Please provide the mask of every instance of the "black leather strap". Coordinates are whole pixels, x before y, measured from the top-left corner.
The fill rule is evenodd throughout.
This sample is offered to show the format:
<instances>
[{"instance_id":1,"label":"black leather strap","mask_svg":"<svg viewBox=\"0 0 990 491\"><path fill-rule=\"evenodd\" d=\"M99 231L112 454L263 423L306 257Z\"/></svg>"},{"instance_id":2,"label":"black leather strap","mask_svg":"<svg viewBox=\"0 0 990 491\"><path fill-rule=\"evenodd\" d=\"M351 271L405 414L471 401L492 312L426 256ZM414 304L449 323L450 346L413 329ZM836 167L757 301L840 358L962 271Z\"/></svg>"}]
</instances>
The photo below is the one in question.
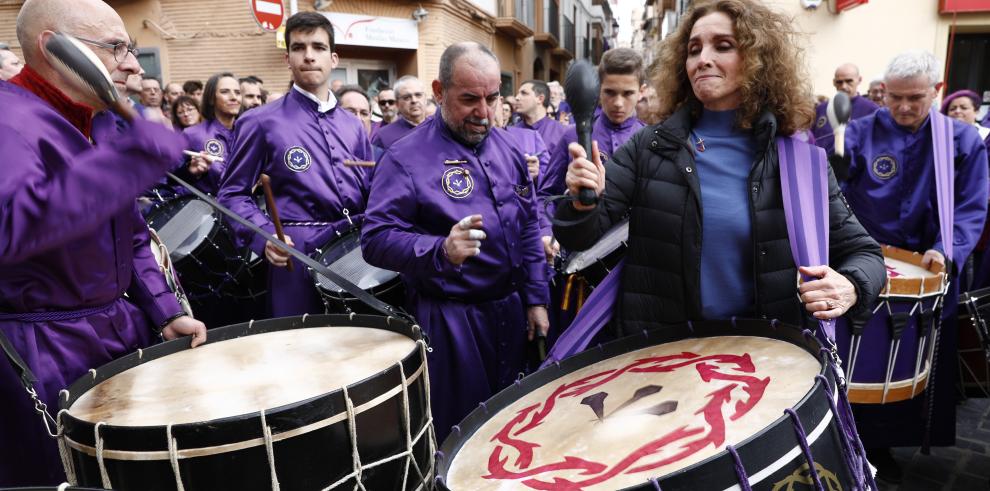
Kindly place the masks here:
<instances>
[{"instance_id":1,"label":"black leather strap","mask_svg":"<svg viewBox=\"0 0 990 491\"><path fill-rule=\"evenodd\" d=\"M26 363L15 349L7 336L0 329L0 347L10 362L25 388L29 392L34 392L33 386L37 379Z\"/></svg>"}]
</instances>

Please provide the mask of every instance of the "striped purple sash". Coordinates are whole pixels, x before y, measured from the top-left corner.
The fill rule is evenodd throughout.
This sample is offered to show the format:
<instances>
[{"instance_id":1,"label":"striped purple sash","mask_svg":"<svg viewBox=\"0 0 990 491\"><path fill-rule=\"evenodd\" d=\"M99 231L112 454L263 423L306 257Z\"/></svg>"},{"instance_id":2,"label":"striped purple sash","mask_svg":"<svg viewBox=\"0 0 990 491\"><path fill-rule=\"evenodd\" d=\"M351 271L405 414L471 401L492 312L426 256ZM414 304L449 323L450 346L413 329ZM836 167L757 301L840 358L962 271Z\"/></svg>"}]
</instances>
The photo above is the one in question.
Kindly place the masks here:
<instances>
[{"instance_id":1,"label":"striped purple sash","mask_svg":"<svg viewBox=\"0 0 990 491\"><path fill-rule=\"evenodd\" d=\"M778 137L777 141L781 184L785 216L793 259L797 266L816 266L829 264L828 246L829 242L828 186L827 161L824 149L790 137ZM820 327L829 340L835 340L835 320L819 320ZM805 281L815 279L804 276Z\"/></svg>"},{"instance_id":2,"label":"striped purple sash","mask_svg":"<svg viewBox=\"0 0 990 491\"><path fill-rule=\"evenodd\" d=\"M952 123L949 118L933 108L930 111L930 124L932 132L937 200L941 236L946 262L953 260L954 238L954 145Z\"/></svg>"}]
</instances>

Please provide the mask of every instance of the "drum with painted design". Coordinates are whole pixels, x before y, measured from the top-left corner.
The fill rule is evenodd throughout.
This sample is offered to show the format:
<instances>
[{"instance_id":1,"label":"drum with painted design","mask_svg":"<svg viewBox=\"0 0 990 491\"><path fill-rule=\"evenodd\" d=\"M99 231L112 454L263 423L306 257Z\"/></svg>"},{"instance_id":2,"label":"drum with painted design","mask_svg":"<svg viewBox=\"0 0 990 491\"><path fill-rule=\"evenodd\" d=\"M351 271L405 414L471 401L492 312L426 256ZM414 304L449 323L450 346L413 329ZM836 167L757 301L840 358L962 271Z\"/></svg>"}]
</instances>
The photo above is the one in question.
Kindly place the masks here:
<instances>
[{"instance_id":1,"label":"drum with painted design","mask_svg":"<svg viewBox=\"0 0 990 491\"><path fill-rule=\"evenodd\" d=\"M390 305L401 308L405 301L405 288L398 273L369 265L363 258L360 240L360 230L355 228L349 232L332 240L315 252L315 259L345 279ZM377 313L325 276L311 270L310 273L323 300L328 313L348 313L353 312L373 314Z\"/></svg>"},{"instance_id":2,"label":"drum with painted design","mask_svg":"<svg viewBox=\"0 0 990 491\"><path fill-rule=\"evenodd\" d=\"M621 489L712 490L736 489L743 480L758 490L796 489L812 483L811 468L826 490L851 489L856 481L846 457L851 445L828 399L838 397L834 373L812 334L762 320L739 320L733 323L711 321L675 326L621 339L589 350L533 374L484 403L457 426L443 444L437 462L439 488L449 490L550 490L588 491Z\"/></svg>"},{"instance_id":3,"label":"drum with painted design","mask_svg":"<svg viewBox=\"0 0 990 491\"><path fill-rule=\"evenodd\" d=\"M273 319L224 327L211 331L207 344L190 350L188 339L172 341L123 357L83 377L62 394L59 417L64 429L62 444L72 455L65 468L70 481L85 485L136 491L281 489L288 490L354 489L359 483L367 489L424 490L431 474L435 444L431 427L425 348L418 328L392 317L321 315Z\"/></svg>"},{"instance_id":4,"label":"drum with painted design","mask_svg":"<svg viewBox=\"0 0 990 491\"><path fill-rule=\"evenodd\" d=\"M922 255L890 246L882 246L888 278L872 317L864 326L851 325L843 316L836 324L836 341L849 384L849 400L854 403L883 404L911 399L919 395L926 387L931 370L942 300L947 290L948 278L943 267L933 263L928 269L922 266Z\"/></svg>"}]
</instances>

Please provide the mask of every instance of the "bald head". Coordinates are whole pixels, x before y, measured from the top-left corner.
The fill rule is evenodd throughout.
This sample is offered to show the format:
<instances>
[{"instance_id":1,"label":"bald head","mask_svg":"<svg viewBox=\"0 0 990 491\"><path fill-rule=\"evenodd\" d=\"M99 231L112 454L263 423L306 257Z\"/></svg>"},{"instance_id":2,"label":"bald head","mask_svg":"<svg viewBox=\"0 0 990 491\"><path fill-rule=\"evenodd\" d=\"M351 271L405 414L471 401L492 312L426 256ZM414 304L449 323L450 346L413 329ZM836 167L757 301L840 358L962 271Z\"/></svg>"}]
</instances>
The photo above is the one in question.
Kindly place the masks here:
<instances>
[{"instance_id":1,"label":"bald head","mask_svg":"<svg viewBox=\"0 0 990 491\"><path fill-rule=\"evenodd\" d=\"M851 98L858 96L858 88L862 81L858 67L851 63L845 63L837 68L834 74L833 83L837 91L846 93Z\"/></svg>"},{"instance_id":2,"label":"bald head","mask_svg":"<svg viewBox=\"0 0 990 491\"><path fill-rule=\"evenodd\" d=\"M455 65L468 64L474 69L480 71L490 71L494 69L497 73L499 69L498 59L490 49L476 42L461 42L450 46L443 52L440 63L439 81L443 87L449 87L454 75Z\"/></svg>"}]
</instances>

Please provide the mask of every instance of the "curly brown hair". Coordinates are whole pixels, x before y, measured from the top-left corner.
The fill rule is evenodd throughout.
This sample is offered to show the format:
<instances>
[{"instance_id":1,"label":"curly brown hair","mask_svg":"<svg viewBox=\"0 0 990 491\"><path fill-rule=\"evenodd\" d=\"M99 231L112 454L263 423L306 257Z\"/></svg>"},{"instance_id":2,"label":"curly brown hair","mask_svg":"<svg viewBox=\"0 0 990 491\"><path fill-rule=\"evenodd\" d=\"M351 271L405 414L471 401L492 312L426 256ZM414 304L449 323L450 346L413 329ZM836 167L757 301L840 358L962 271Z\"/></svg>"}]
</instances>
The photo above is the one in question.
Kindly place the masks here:
<instances>
[{"instance_id":1,"label":"curly brown hair","mask_svg":"<svg viewBox=\"0 0 990 491\"><path fill-rule=\"evenodd\" d=\"M737 116L737 126L749 130L763 111L768 110L776 116L779 134L789 135L809 127L814 118L813 98L804 63L804 50L799 47L799 34L792 26L792 19L776 12L755 0L709 0L696 3L684 16L676 31L660 43L652 72L651 81L656 88L660 105L658 112L661 119L665 119L687 103L697 117L702 105L694 94L686 69L688 42L694 25L701 17L720 11L732 19L742 61L743 82L740 88L742 99Z\"/></svg>"}]
</instances>

